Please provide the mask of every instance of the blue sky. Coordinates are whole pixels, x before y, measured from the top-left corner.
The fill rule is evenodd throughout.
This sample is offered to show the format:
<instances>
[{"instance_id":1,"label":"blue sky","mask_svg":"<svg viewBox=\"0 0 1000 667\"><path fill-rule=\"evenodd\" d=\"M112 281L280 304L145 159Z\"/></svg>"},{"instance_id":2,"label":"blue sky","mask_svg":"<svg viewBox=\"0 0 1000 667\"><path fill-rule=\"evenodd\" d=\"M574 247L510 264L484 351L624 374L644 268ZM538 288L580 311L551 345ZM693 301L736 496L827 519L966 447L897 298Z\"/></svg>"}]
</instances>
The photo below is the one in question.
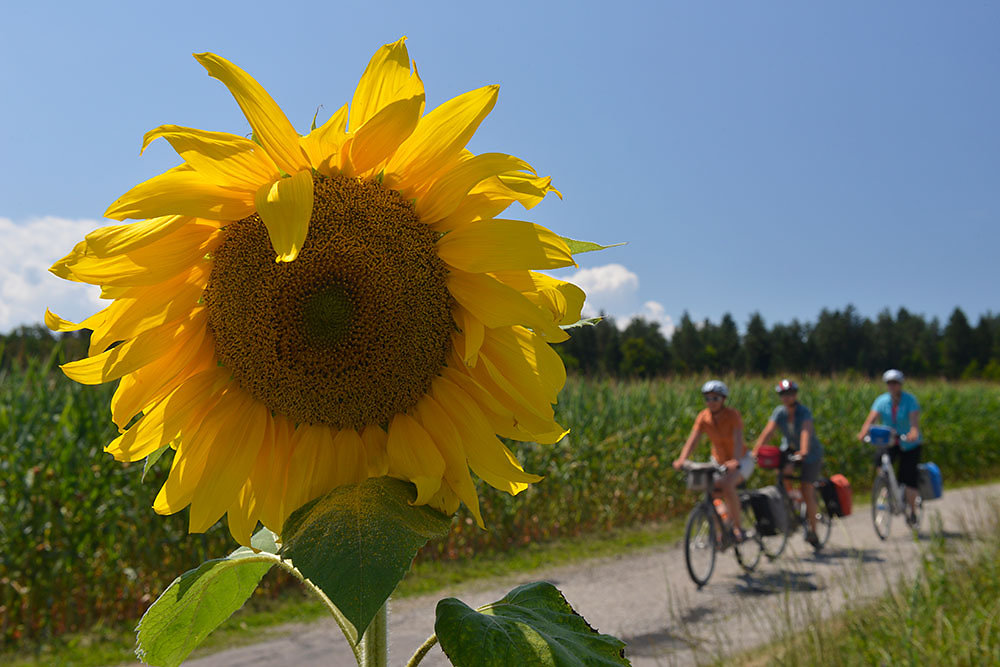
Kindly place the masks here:
<instances>
[{"instance_id":1,"label":"blue sky","mask_svg":"<svg viewBox=\"0 0 1000 667\"><path fill-rule=\"evenodd\" d=\"M500 101L469 147L476 152L501 151L525 158L566 195L514 216L545 224L565 236L627 246L580 257L580 269L562 271L589 289L591 306L624 319L641 312L670 326L683 312L717 321L727 311L741 324L757 309L769 323L816 317L821 308L853 304L870 317L886 306L946 318L956 304L972 317L998 308L1000 224L1000 4L935 2L755 3L336 3L175 2L171 3L20 3L5 10L0 60L0 244L9 260L0 267L0 331L40 319L46 305L72 319L96 309L94 294L49 276L44 269L101 221L106 206L131 186L179 162L163 141L138 156L142 133L165 122L244 134L250 130L229 93L191 58L191 52L214 51L239 64L267 88L302 132L318 108L321 121L349 99L371 52L404 34L427 89L428 107L487 83L501 83Z\"/></svg>"}]
</instances>

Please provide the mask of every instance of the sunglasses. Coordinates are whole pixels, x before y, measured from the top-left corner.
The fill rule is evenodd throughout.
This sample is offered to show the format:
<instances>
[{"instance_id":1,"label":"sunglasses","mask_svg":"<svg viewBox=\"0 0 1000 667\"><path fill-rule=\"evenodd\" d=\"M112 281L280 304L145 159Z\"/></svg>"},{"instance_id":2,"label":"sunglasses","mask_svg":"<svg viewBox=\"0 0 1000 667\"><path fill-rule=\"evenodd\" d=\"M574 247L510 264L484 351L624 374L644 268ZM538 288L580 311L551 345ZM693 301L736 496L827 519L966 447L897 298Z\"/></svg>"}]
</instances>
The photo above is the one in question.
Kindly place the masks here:
<instances>
[{"instance_id":1,"label":"sunglasses","mask_svg":"<svg viewBox=\"0 0 1000 667\"><path fill-rule=\"evenodd\" d=\"M720 396L705 396L704 401L708 403L721 402L724 398Z\"/></svg>"}]
</instances>

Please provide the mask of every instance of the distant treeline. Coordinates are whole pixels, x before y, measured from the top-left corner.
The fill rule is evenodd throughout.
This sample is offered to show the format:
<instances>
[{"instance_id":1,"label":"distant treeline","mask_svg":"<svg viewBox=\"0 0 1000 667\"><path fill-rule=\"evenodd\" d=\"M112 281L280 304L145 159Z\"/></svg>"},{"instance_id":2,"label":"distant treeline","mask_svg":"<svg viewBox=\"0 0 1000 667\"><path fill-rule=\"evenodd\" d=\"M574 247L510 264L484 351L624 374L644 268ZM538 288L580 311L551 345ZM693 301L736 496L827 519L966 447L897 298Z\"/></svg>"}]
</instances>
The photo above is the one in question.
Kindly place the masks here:
<instances>
[{"instance_id":1,"label":"distant treeline","mask_svg":"<svg viewBox=\"0 0 1000 667\"><path fill-rule=\"evenodd\" d=\"M907 375L1000 380L1000 315L986 313L973 328L962 309L956 308L943 327L936 317L929 321L902 308L894 315L886 309L873 320L863 317L850 305L842 310L822 310L815 323L775 324L769 328L759 313L752 314L742 334L732 316L726 313L717 324L710 321L694 322L686 311L669 341L656 323L636 317L621 331L609 316L597 324L573 329L569 340L555 347L570 371L592 376L629 377L651 377L675 374L706 373L716 374L745 373L760 375L817 373L826 375L851 371L873 376L890 367L902 369ZM23 364L30 358L62 362L86 356L90 331L53 335L42 325L21 327L0 338L0 370Z\"/></svg>"},{"instance_id":2,"label":"distant treeline","mask_svg":"<svg viewBox=\"0 0 1000 667\"><path fill-rule=\"evenodd\" d=\"M732 316L726 313L717 324L710 321L694 322L686 312L668 341L657 323L635 318L621 331L609 317L594 325L571 330L571 340L555 347L570 370L590 376L650 377L674 374L705 373L717 375L744 373L759 375L858 372L872 377L888 368L898 368L912 376L936 376L1000 380L1000 315L985 314L973 328L963 311L957 307L943 327L936 317L929 321L902 308L894 315L886 309L873 320L860 316L852 305L842 310L822 310L815 323L792 322L768 327L759 312L750 317L742 334Z\"/></svg>"}]
</instances>

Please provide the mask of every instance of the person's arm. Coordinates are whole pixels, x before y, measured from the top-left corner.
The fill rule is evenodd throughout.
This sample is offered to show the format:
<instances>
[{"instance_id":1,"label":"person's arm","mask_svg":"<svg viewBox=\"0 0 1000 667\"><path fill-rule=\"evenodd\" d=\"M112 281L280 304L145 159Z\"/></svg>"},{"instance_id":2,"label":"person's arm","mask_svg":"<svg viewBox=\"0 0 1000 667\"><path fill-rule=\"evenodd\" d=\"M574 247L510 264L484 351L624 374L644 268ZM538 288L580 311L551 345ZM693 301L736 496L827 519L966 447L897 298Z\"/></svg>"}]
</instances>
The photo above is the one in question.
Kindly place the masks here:
<instances>
[{"instance_id":1,"label":"person's arm","mask_svg":"<svg viewBox=\"0 0 1000 667\"><path fill-rule=\"evenodd\" d=\"M681 452L677 459L673 462L673 467L679 471L687 459L694 447L701 433L700 424L697 420L693 426L689 436L683 447Z\"/></svg>"},{"instance_id":2,"label":"person's arm","mask_svg":"<svg viewBox=\"0 0 1000 667\"><path fill-rule=\"evenodd\" d=\"M814 425L813 420L809 419L804 421L801 430L799 454L803 459L808 456L812 437L814 436Z\"/></svg>"},{"instance_id":3,"label":"person's arm","mask_svg":"<svg viewBox=\"0 0 1000 667\"><path fill-rule=\"evenodd\" d=\"M905 438L909 441L916 441L920 438L919 419L920 414L919 410L909 412L909 417L910 429Z\"/></svg>"},{"instance_id":4,"label":"person's arm","mask_svg":"<svg viewBox=\"0 0 1000 667\"><path fill-rule=\"evenodd\" d=\"M752 453L752 454L756 459L760 447L767 443L776 431L777 427L776 422L770 419L756 441Z\"/></svg>"},{"instance_id":5,"label":"person's arm","mask_svg":"<svg viewBox=\"0 0 1000 667\"><path fill-rule=\"evenodd\" d=\"M871 409L857 436L857 440L863 440L868 433L870 427L879 416L879 412Z\"/></svg>"},{"instance_id":6,"label":"person's arm","mask_svg":"<svg viewBox=\"0 0 1000 667\"><path fill-rule=\"evenodd\" d=\"M743 430L740 426L734 429L734 458L724 464L731 470L738 468L740 463L740 459L745 455L746 449L743 434Z\"/></svg>"}]
</instances>

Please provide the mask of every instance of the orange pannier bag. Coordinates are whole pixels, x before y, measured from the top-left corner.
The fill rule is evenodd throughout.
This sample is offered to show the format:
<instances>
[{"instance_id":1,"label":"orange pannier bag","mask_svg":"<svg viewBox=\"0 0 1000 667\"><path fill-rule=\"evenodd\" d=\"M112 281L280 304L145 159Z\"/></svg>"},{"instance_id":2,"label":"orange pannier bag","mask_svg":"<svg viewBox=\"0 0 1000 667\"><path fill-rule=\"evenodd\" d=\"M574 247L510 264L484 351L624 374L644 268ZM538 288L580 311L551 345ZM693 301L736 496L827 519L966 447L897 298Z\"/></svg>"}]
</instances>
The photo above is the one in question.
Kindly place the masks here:
<instances>
[{"instance_id":1,"label":"orange pannier bag","mask_svg":"<svg viewBox=\"0 0 1000 667\"><path fill-rule=\"evenodd\" d=\"M852 508L852 492L849 480L843 474L836 474L830 477L830 481L835 489L840 507L841 516L847 516L851 514Z\"/></svg>"}]
</instances>

